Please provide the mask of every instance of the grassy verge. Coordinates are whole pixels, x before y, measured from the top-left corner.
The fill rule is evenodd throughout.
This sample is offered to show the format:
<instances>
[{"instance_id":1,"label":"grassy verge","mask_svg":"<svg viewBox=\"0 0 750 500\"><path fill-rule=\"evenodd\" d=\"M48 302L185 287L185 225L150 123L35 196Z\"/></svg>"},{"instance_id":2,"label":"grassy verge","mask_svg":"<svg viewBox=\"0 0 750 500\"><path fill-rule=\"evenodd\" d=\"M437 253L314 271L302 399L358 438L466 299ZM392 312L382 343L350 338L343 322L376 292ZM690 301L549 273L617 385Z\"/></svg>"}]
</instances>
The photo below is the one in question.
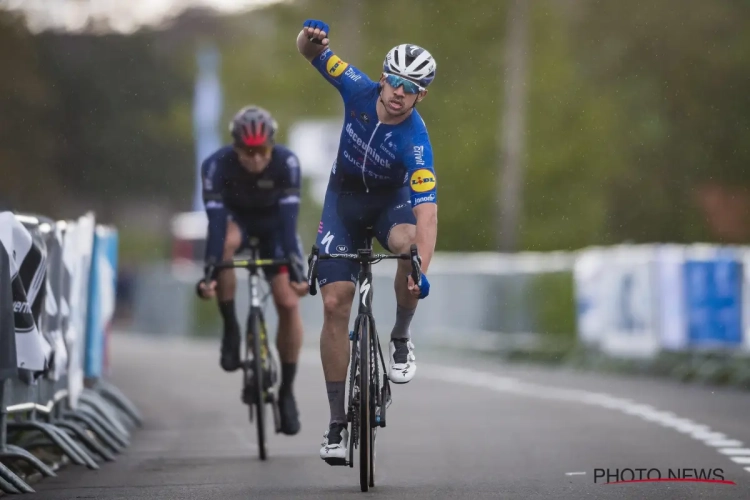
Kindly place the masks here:
<instances>
[{"instance_id":1,"label":"grassy verge","mask_svg":"<svg viewBox=\"0 0 750 500\"><path fill-rule=\"evenodd\" d=\"M571 338L548 336L533 348L510 348L497 353L501 359L511 362L528 362L554 366L567 367L580 370L624 374L642 375L674 379L682 382L718 386L731 387L742 390L750 390L750 354L725 352L691 352L687 353L669 352L662 352L650 359L625 359L615 358L598 350L582 346Z\"/></svg>"}]
</instances>

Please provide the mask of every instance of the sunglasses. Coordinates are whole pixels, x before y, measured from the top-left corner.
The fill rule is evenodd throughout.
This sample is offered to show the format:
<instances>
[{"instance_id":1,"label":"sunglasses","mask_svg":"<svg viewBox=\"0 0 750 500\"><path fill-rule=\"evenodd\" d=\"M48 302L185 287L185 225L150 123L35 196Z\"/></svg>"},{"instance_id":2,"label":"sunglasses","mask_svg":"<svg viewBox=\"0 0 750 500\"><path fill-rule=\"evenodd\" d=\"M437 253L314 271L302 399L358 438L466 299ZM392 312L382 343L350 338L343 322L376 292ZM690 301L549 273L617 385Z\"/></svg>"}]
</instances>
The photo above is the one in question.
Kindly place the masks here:
<instances>
[{"instance_id":1,"label":"sunglasses","mask_svg":"<svg viewBox=\"0 0 750 500\"><path fill-rule=\"evenodd\" d=\"M249 156L259 155L266 156L272 147L270 144L267 144L259 146L248 146L244 145L235 145L236 150L245 154Z\"/></svg>"},{"instance_id":2,"label":"sunglasses","mask_svg":"<svg viewBox=\"0 0 750 500\"><path fill-rule=\"evenodd\" d=\"M425 90L425 88L412 81L396 75L385 73L386 77L386 81L391 87L398 88L399 86L403 86L405 92L409 94L416 94L420 92Z\"/></svg>"}]
</instances>

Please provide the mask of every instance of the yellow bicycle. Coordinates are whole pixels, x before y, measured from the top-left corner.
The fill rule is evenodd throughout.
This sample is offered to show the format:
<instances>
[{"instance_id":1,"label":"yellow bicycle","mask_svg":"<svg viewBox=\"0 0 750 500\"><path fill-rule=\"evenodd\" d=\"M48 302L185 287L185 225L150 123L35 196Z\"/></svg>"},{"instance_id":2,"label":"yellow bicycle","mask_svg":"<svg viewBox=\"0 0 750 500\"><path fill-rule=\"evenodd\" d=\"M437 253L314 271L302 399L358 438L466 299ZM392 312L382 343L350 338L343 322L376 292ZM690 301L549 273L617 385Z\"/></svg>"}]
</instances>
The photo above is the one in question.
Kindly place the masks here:
<instances>
[{"instance_id":1,"label":"yellow bicycle","mask_svg":"<svg viewBox=\"0 0 750 500\"><path fill-rule=\"evenodd\" d=\"M206 269L206 282L214 269L243 268L249 270L250 304L246 327L244 358L241 363L243 374L242 403L249 405L249 421L256 421L259 456L262 461L267 459L265 424L266 426L265 404L271 404L276 434L281 431L280 413L278 403L278 386L280 367L278 355L268 341L267 331L260 293L260 269L291 264L288 259L259 259L258 238L251 238L249 248L250 254L248 258L237 258L208 265Z\"/></svg>"}]
</instances>

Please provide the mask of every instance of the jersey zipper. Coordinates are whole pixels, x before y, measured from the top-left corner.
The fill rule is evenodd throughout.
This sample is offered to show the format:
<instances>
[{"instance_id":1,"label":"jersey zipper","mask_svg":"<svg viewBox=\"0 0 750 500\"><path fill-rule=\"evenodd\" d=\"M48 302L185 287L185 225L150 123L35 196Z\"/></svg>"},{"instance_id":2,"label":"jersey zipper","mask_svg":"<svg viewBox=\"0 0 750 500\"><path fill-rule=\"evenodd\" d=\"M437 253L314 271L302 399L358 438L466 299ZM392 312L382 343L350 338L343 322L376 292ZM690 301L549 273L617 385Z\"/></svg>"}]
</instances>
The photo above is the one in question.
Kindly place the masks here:
<instances>
[{"instance_id":1,"label":"jersey zipper","mask_svg":"<svg viewBox=\"0 0 750 500\"><path fill-rule=\"evenodd\" d=\"M362 172L363 182L366 188L366 192L369 193L369 188L367 185L365 177L366 162L368 153L370 149L370 145L375 135L380 124L380 122L378 121L372 134L367 144L364 157L363 164Z\"/></svg>"}]
</instances>

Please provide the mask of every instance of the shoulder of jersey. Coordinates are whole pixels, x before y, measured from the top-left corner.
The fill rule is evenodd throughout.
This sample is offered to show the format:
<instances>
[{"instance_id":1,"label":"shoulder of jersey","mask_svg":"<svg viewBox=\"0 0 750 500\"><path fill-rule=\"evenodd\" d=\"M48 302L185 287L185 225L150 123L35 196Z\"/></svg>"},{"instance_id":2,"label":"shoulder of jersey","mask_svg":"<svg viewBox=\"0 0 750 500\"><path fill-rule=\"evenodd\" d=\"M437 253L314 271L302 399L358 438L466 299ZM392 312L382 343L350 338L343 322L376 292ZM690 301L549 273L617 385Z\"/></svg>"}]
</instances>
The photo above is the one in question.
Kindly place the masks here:
<instances>
[{"instance_id":1,"label":"shoulder of jersey","mask_svg":"<svg viewBox=\"0 0 750 500\"><path fill-rule=\"evenodd\" d=\"M219 164L226 163L226 160L231 157L234 149L230 146L223 146L215 151L204 160L203 165L209 167L213 164Z\"/></svg>"},{"instance_id":2,"label":"shoulder of jersey","mask_svg":"<svg viewBox=\"0 0 750 500\"><path fill-rule=\"evenodd\" d=\"M221 161L222 160L226 160L231 158L235 156L234 148L230 145L219 148L213 155L213 159Z\"/></svg>"},{"instance_id":3,"label":"shoulder of jersey","mask_svg":"<svg viewBox=\"0 0 750 500\"><path fill-rule=\"evenodd\" d=\"M414 133L422 133L426 134L428 133L426 124L424 120L415 108L410 120L413 128Z\"/></svg>"},{"instance_id":4,"label":"shoulder of jersey","mask_svg":"<svg viewBox=\"0 0 750 500\"><path fill-rule=\"evenodd\" d=\"M278 164L293 168L299 166L299 162L295 153L290 149L286 146L277 143L274 147L276 160Z\"/></svg>"}]
</instances>

